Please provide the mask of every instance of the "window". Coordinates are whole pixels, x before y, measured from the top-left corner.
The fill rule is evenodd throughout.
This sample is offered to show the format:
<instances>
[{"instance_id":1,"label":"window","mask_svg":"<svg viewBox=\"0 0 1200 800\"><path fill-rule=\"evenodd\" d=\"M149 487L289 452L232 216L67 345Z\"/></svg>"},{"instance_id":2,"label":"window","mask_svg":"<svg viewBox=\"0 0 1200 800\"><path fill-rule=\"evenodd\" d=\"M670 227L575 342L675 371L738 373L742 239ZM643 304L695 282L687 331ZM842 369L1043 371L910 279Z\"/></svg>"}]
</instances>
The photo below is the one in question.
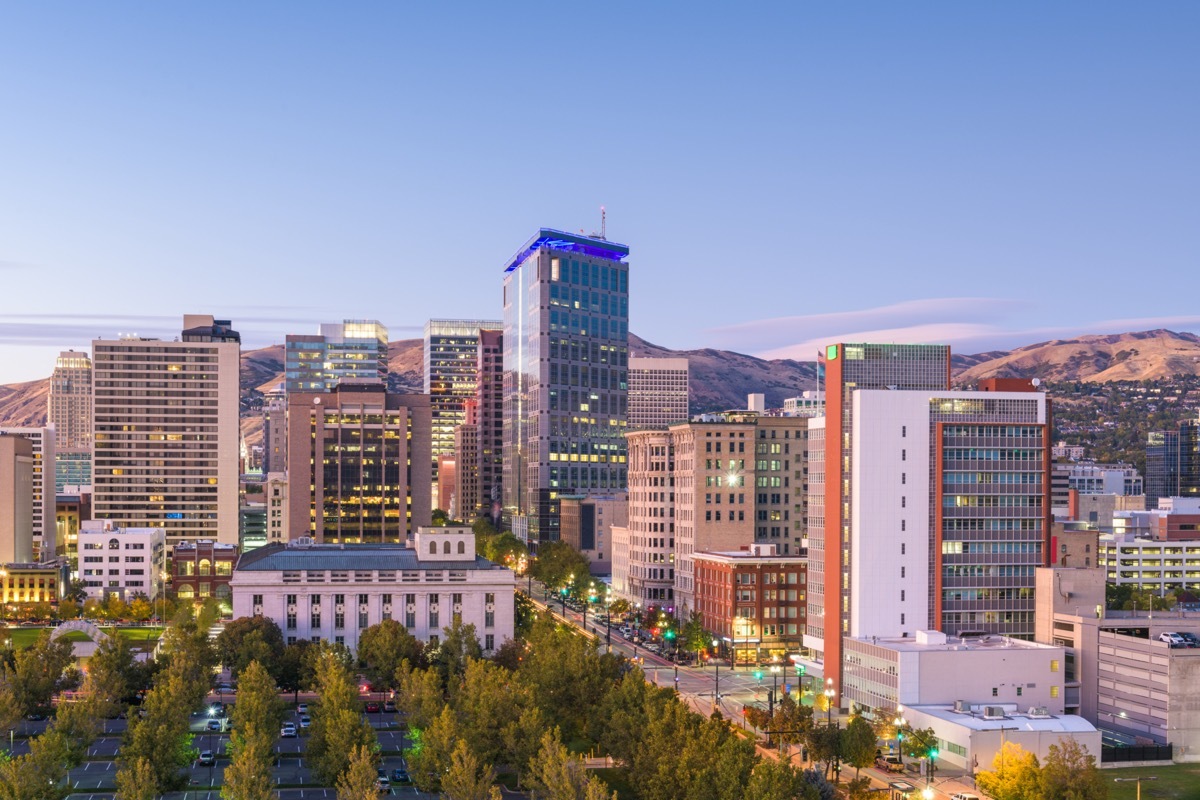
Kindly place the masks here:
<instances>
[{"instance_id":1,"label":"window","mask_svg":"<svg viewBox=\"0 0 1200 800\"><path fill-rule=\"evenodd\" d=\"M1056 659L1052 659L1050 663L1050 670L1053 674L1059 672L1060 666L1060 662Z\"/></svg>"},{"instance_id":2,"label":"window","mask_svg":"<svg viewBox=\"0 0 1200 800\"><path fill-rule=\"evenodd\" d=\"M455 605L462 605L462 593L452 593L452 603Z\"/></svg>"},{"instance_id":3,"label":"window","mask_svg":"<svg viewBox=\"0 0 1200 800\"><path fill-rule=\"evenodd\" d=\"M429 551L430 555L436 555L437 553L436 542L431 541L429 545Z\"/></svg>"},{"instance_id":4,"label":"window","mask_svg":"<svg viewBox=\"0 0 1200 800\"><path fill-rule=\"evenodd\" d=\"M457 553L461 555L465 554L465 542L461 540L457 544Z\"/></svg>"},{"instance_id":5,"label":"window","mask_svg":"<svg viewBox=\"0 0 1200 800\"><path fill-rule=\"evenodd\" d=\"M405 627L411 631L415 626L415 611L407 610L405 614Z\"/></svg>"},{"instance_id":6,"label":"window","mask_svg":"<svg viewBox=\"0 0 1200 800\"><path fill-rule=\"evenodd\" d=\"M906 592L905 590L901 590L900 594L900 598L901 602L904 602L906 598Z\"/></svg>"},{"instance_id":7,"label":"window","mask_svg":"<svg viewBox=\"0 0 1200 800\"><path fill-rule=\"evenodd\" d=\"M360 629L364 629L368 627L368 613L365 611L360 611L358 615L358 626Z\"/></svg>"},{"instance_id":8,"label":"window","mask_svg":"<svg viewBox=\"0 0 1200 800\"><path fill-rule=\"evenodd\" d=\"M1016 688L1016 696L1021 697L1023 693L1023 687L1018 685Z\"/></svg>"},{"instance_id":9,"label":"window","mask_svg":"<svg viewBox=\"0 0 1200 800\"><path fill-rule=\"evenodd\" d=\"M490 628L495 626L494 618L494 611L485 611L485 628Z\"/></svg>"},{"instance_id":10,"label":"window","mask_svg":"<svg viewBox=\"0 0 1200 800\"><path fill-rule=\"evenodd\" d=\"M429 612L429 621L428 626L435 629L439 627L439 612L436 610L431 608Z\"/></svg>"},{"instance_id":11,"label":"window","mask_svg":"<svg viewBox=\"0 0 1200 800\"><path fill-rule=\"evenodd\" d=\"M289 610L286 617L286 628L289 630L295 630L297 626L297 617L295 613Z\"/></svg>"},{"instance_id":12,"label":"window","mask_svg":"<svg viewBox=\"0 0 1200 800\"><path fill-rule=\"evenodd\" d=\"M340 611L335 611L335 616L334 625L335 629L343 629L345 626L345 616L344 612Z\"/></svg>"},{"instance_id":13,"label":"window","mask_svg":"<svg viewBox=\"0 0 1200 800\"><path fill-rule=\"evenodd\" d=\"M491 651L495 649L495 638L493 634L486 634L485 637L485 645L484 650Z\"/></svg>"},{"instance_id":14,"label":"window","mask_svg":"<svg viewBox=\"0 0 1200 800\"><path fill-rule=\"evenodd\" d=\"M485 604L494 604L495 600L495 593L485 593Z\"/></svg>"},{"instance_id":15,"label":"window","mask_svg":"<svg viewBox=\"0 0 1200 800\"><path fill-rule=\"evenodd\" d=\"M1052 685L1050 688L1050 696L1053 698L1059 698L1060 687L1056 685Z\"/></svg>"},{"instance_id":16,"label":"window","mask_svg":"<svg viewBox=\"0 0 1200 800\"><path fill-rule=\"evenodd\" d=\"M998 697L998 688L993 686L992 691L992 696L994 697Z\"/></svg>"},{"instance_id":17,"label":"window","mask_svg":"<svg viewBox=\"0 0 1200 800\"><path fill-rule=\"evenodd\" d=\"M319 606L313 606L310 615L310 628L316 629L321 627L321 615Z\"/></svg>"}]
</instances>

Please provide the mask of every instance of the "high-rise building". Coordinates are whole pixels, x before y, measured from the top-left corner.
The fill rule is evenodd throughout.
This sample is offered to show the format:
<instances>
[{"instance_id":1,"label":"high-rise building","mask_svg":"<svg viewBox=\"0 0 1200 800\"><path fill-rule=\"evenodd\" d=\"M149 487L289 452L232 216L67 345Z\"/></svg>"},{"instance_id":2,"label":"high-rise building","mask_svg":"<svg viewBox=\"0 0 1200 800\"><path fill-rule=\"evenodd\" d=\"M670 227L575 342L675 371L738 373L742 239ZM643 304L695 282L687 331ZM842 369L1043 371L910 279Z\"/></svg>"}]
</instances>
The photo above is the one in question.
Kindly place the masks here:
<instances>
[{"instance_id":1,"label":"high-rise building","mask_svg":"<svg viewBox=\"0 0 1200 800\"><path fill-rule=\"evenodd\" d=\"M285 370L284 387L286 392L310 392L329 391L343 380L375 379L385 380L388 373L388 330L377 320L346 320L341 323L321 324L317 335L288 335L285 339Z\"/></svg>"},{"instance_id":2,"label":"high-rise building","mask_svg":"<svg viewBox=\"0 0 1200 800\"><path fill-rule=\"evenodd\" d=\"M850 569L853 556L851 535L853 498L853 395L859 389L918 390L936 391L950 389L950 348L943 345L884 345L859 343L830 345L820 357L819 366L825 398L825 416L814 418L811 428L821 432L809 438L810 471L808 522L808 555L809 607L805 645L822 653L832 672L841 668L841 637L849 632L850 604ZM842 682L838 678L834 690L840 692Z\"/></svg>"},{"instance_id":3,"label":"high-rise building","mask_svg":"<svg viewBox=\"0 0 1200 800\"><path fill-rule=\"evenodd\" d=\"M628 523L627 516L628 506L626 494L622 492L613 495L565 496L560 499L561 539L588 558L590 574L595 575L610 575L612 571L612 528L626 527Z\"/></svg>"},{"instance_id":4,"label":"high-rise building","mask_svg":"<svg viewBox=\"0 0 1200 800\"><path fill-rule=\"evenodd\" d=\"M504 266L504 420L503 485L505 514L515 535L531 544L559 539L559 497L563 494L604 494L625 488L628 343L628 247L601 239L542 228Z\"/></svg>"},{"instance_id":5,"label":"high-rise building","mask_svg":"<svg viewBox=\"0 0 1200 800\"><path fill-rule=\"evenodd\" d=\"M424 392L430 396L432 415L432 471L436 492L438 488L437 470L439 457L454 455L454 429L464 421L464 403L476 398L478 382L478 354L481 330L497 330L504 324L498 321L430 319L424 326Z\"/></svg>"},{"instance_id":6,"label":"high-rise building","mask_svg":"<svg viewBox=\"0 0 1200 800\"><path fill-rule=\"evenodd\" d=\"M56 431L53 426L43 427L16 427L0 428L0 434L15 435L29 440L32 446L32 486L33 492L32 531L33 558L41 560L52 560L59 551L61 543L56 541L56 493L54 485L56 442Z\"/></svg>"},{"instance_id":7,"label":"high-rise building","mask_svg":"<svg viewBox=\"0 0 1200 800\"><path fill-rule=\"evenodd\" d=\"M466 403L466 414L463 424L456 427L454 432L455 462L455 482L453 495L455 499L456 517L468 522L478 516L482 507L482 498L479 479L479 465L480 449L477 401L471 400Z\"/></svg>"},{"instance_id":8,"label":"high-rise building","mask_svg":"<svg viewBox=\"0 0 1200 800\"><path fill-rule=\"evenodd\" d=\"M48 397L48 424L55 429L56 447L54 466L56 492L68 485L91 485L92 390L92 363L87 353L64 351L58 356L51 379Z\"/></svg>"},{"instance_id":9,"label":"high-rise building","mask_svg":"<svg viewBox=\"0 0 1200 800\"><path fill-rule=\"evenodd\" d=\"M34 460L32 443L26 438L0 432L0 564L17 563L27 563L33 560Z\"/></svg>"},{"instance_id":10,"label":"high-rise building","mask_svg":"<svg viewBox=\"0 0 1200 800\"><path fill-rule=\"evenodd\" d=\"M240 337L228 320L217 320L207 315L186 315L179 342L132 337L93 341L93 511L96 519L111 520L120 527L163 527L169 549L184 541L207 539L236 544L238 536L239 476Z\"/></svg>"},{"instance_id":11,"label":"high-rise building","mask_svg":"<svg viewBox=\"0 0 1200 800\"><path fill-rule=\"evenodd\" d=\"M263 420L263 459L262 470L264 474L272 472L285 472L287 464L286 393L278 390L265 396L262 410Z\"/></svg>"},{"instance_id":12,"label":"high-rise building","mask_svg":"<svg viewBox=\"0 0 1200 800\"><path fill-rule=\"evenodd\" d=\"M502 487L504 442L503 431L504 410L503 405L504 381L503 356L503 336L501 330L481 330L477 356L477 374L478 484L476 514L487 516L497 527L500 522L503 497Z\"/></svg>"},{"instance_id":13,"label":"high-rise building","mask_svg":"<svg viewBox=\"0 0 1200 800\"><path fill-rule=\"evenodd\" d=\"M669 424L688 420L688 360L684 358L666 358L630 357L628 371L628 403L627 430L638 430L650 428L665 429Z\"/></svg>"},{"instance_id":14,"label":"high-rise building","mask_svg":"<svg viewBox=\"0 0 1200 800\"><path fill-rule=\"evenodd\" d=\"M430 412L428 395L391 395L379 381L342 381L330 392L295 392L288 395L288 522L291 540L305 535L324 542L401 542L419 526L430 524L431 498L429 462Z\"/></svg>"},{"instance_id":15,"label":"high-rise building","mask_svg":"<svg viewBox=\"0 0 1200 800\"><path fill-rule=\"evenodd\" d=\"M1146 473L1144 482L1147 509L1157 508L1159 499L1165 497L1185 497L1200 496L1200 419L1182 420L1176 429L1149 432L1146 450Z\"/></svg>"}]
</instances>

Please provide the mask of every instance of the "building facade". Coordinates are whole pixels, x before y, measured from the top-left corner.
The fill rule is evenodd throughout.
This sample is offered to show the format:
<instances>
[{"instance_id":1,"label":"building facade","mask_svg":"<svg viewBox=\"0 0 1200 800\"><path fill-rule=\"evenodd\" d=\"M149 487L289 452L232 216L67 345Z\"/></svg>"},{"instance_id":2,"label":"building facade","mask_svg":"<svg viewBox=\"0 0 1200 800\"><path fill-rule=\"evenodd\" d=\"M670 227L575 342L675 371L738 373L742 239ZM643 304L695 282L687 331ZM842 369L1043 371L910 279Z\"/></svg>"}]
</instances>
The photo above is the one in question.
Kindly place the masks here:
<instances>
[{"instance_id":1,"label":"building facade","mask_svg":"<svg viewBox=\"0 0 1200 800\"><path fill-rule=\"evenodd\" d=\"M1146 508L1151 509L1157 508L1158 499L1164 497L1200 497L1200 419L1182 420L1175 429L1149 432L1146 450L1146 471L1145 480Z\"/></svg>"},{"instance_id":2,"label":"building facade","mask_svg":"<svg viewBox=\"0 0 1200 800\"><path fill-rule=\"evenodd\" d=\"M337 642L355 651L362 631L388 618L397 621L419 640L436 645L456 618L474 626L485 654L490 654L514 634L515 573L476 555L474 533L468 528L423 528L414 534L412 547L397 544L329 546L300 541L265 547L244 556L238 564L233 581L233 612L235 617L261 615L276 622L289 643L301 640Z\"/></svg>"},{"instance_id":3,"label":"building facade","mask_svg":"<svg viewBox=\"0 0 1200 800\"><path fill-rule=\"evenodd\" d=\"M110 520L122 528L162 527L169 547L181 542L206 538L233 544L237 543L240 439L240 337L227 321L203 315L186 315L180 341L133 338L93 341L93 512L97 519Z\"/></svg>"},{"instance_id":4,"label":"building facade","mask_svg":"<svg viewBox=\"0 0 1200 800\"><path fill-rule=\"evenodd\" d=\"M35 612L30 606L44 603L55 604L65 596L70 584L70 568L66 559L53 559L47 562L11 563L0 565L0 605L24 606L17 612L27 617Z\"/></svg>"},{"instance_id":5,"label":"building facade","mask_svg":"<svg viewBox=\"0 0 1200 800\"><path fill-rule=\"evenodd\" d=\"M823 416L825 407L825 401L824 392L813 390L807 391L796 397L784 399L783 411L785 415L810 417Z\"/></svg>"},{"instance_id":6,"label":"building facade","mask_svg":"<svg viewBox=\"0 0 1200 800\"><path fill-rule=\"evenodd\" d=\"M430 409L428 396L389 394L380 382L343 380L329 392L315 393L294 392L288 395L288 512L289 538L311 537L320 542L400 542L431 519L431 496L429 468Z\"/></svg>"},{"instance_id":7,"label":"building facade","mask_svg":"<svg viewBox=\"0 0 1200 800\"><path fill-rule=\"evenodd\" d=\"M611 495L567 496L561 497L561 538L589 559L589 570L592 575L608 575L612 574L613 543L612 528L626 526L628 505L625 492Z\"/></svg>"},{"instance_id":8,"label":"building facade","mask_svg":"<svg viewBox=\"0 0 1200 800\"><path fill-rule=\"evenodd\" d=\"M56 449L54 463L56 492L68 485L91 485L92 404L92 363L87 353L64 351L59 354L51 378L48 399L48 426L54 428L56 437Z\"/></svg>"},{"instance_id":9,"label":"building facade","mask_svg":"<svg viewBox=\"0 0 1200 800\"><path fill-rule=\"evenodd\" d=\"M477 355L477 395L478 457L479 484L475 514L487 516L497 528L501 520L503 503L504 401L503 335L501 330L481 330Z\"/></svg>"},{"instance_id":10,"label":"building facade","mask_svg":"<svg viewBox=\"0 0 1200 800\"><path fill-rule=\"evenodd\" d=\"M672 434L665 430L632 431L627 435L629 463L627 525L613 535L613 589L620 595L645 607L656 605L672 607L675 599L675 466Z\"/></svg>"},{"instance_id":11,"label":"building facade","mask_svg":"<svg viewBox=\"0 0 1200 800\"><path fill-rule=\"evenodd\" d=\"M802 646L806 600L807 557L803 552L785 556L777 553L775 544L754 544L743 550L695 553L695 608L702 616L705 628L723 643L722 649L734 664L757 664L769 662L791 666L790 656L799 652Z\"/></svg>"},{"instance_id":12,"label":"building facade","mask_svg":"<svg viewBox=\"0 0 1200 800\"><path fill-rule=\"evenodd\" d=\"M286 395L281 391L275 391L265 397L262 411L263 433L263 458L262 469L263 473L285 472L287 468L287 456Z\"/></svg>"},{"instance_id":13,"label":"building facade","mask_svg":"<svg viewBox=\"0 0 1200 800\"><path fill-rule=\"evenodd\" d=\"M285 369L284 388L286 392L321 392L331 390L343 380L386 380L388 373L388 330L378 320L346 320L341 323L321 324L317 335L288 335L285 339Z\"/></svg>"},{"instance_id":14,"label":"building facade","mask_svg":"<svg viewBox=\"0 0 1200 800\"><path fill-rule=\"evenodd\" d=\"M22 436L8 435L0 431L0 563L28 563L33 561L34 466L33 443Z\"/></svg>"},{"instance_id":15,"label":"building facade","mask_svg":"<svg viewBox=\"0 0 1200 800\"><path fill-rule=\"evenodd\" d=\"M630 357L628 372L628 430L664 429L670 424L688 420L689 406L689 378L688 359L682 358Z\"/></svg>"},{"instance_id":16,"label":"building facade","mask_svg":"<svg viewBox=\"0 0 1200 800\"><path fill-rule=\"evenodd\" d=\"M453 494L455 498L457 515L462 520L471 521L480 515L480 510L483 504L480 481L480 445L477 402L473 400L467 403L464 423L456 427L454 432L455 468Z\"/></svg>"},{"instance_id":17,"label":"building facade","mask_svg":"<svg viewBox=\"0 0 1200 800\"><path fill-rule=\"evenodd\" d=\"M139 594L153 600L163 590L166 574L166 551L165 536L162 528L119 528L110 521L90 520L82 523L78 536L78 573L90 598L102 601L114 594L126 602Z\"/></svg>"},{"instance_id":18,"label":"building facade","mask_svg":"<svg viewBox=\"0 0 1200 800\"><path fill-rule=\"evenodd\" d=\"M532 544L559 539L559 497L564 494L606 493L625 489L628 344L628 247L601 239L541 228L504 266L504 371L503 468L504 514L516 536Z\"/></svg>"},{"instance_id":19,"label":"building facade","mask_svg":"<svg viewBox=\"0 0 1200 800\"><path fill-rule=\"evenodd\" d=\"M210 597L229 602L231 596L230 585L234 567L239 557L238 545L203 540L178 543L171 551L171 591L177 599L201 602Z\"/></svg>"},{"instance_id":20,"label":"building facade","mask_svg":"<svg viewBox=\"0 0 1200 800\"><path fill-rule=\"evenodd\" d=\"M33 561L52 560L60 549L55 539L55 528L54 524L56 503L55 479L56 451L56 431L53 426L43 427L18 427L0 428L0 435L10 435L22 437L30 441L32 448L32 488L33 494L32 525Z\"/></svg>"}]
</instances>

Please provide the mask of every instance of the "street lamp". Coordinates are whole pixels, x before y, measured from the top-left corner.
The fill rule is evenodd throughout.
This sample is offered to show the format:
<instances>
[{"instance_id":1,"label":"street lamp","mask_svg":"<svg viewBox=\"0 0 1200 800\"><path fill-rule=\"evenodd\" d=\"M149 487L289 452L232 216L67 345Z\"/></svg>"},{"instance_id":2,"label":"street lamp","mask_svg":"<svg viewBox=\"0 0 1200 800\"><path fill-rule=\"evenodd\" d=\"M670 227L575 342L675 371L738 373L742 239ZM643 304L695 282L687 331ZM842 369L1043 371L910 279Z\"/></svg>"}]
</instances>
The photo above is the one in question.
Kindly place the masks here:
<instances>
[{"instance_id":1,"label":"street lamp","mask_svg":"<svg viewBox=\"0 0 1200 800\"><path fill-rule=\"evenodd\" d=\"M209 706L208 713L209 722L206 726L208 730L209 752L211 757L209 762L210 788L213 783L213 768L215 760L215 751L213 747L212 727L211 722L215 716L215 708Z\"/></svg>"},{"instance_id":2,"label":"street lamp","mask_svg":"<svg viewBox=\"0 0 1200 800\"><path fill-rule=\"evenodd\" d=\"M1137 776L1139 777L1123 778L1114 778L1114 782L1126 782L1133 781L1137 783L1137 792L1136 796L1137 800L1141 800L1141 781L1153 781L1157 780L1157 776Z\"/></svg>"},{"instance_id":3,"label":"street lamp","mask_svg":"<svg viewBox=\"0 0 1200 800\"><path fill-rule=\"evenodd\" d=\"M719 698L719 663L717 657L717 653L715 652L713 660L715 681L714 702L714 711L718 710ZM719 640L715 638L712 641L713 649L716 651L719 646Z\"/></svg>"},{"instance_id":4,"label":"street lamp","mask_svg":"<svg viewBox=\"0 0 1200 800\"><path fill-rule=\"evenodd\" d=\"M611 653L611 616L612 592L610 587L606 592L605 600L606 614L606 652Z\"/></svg>"},{"instance_id":5,"label":"street lamp","mask_svg":"<svg viewBox=\"0 0 1200 800\"><path fill-rule=\"evenodd\" d=\"M833 687L833 677L826 678L826 689L823 691L827 701L827 725L831 725L831 716L833 699L836 693Z\"/></svg>"},{"instance_id":6,"label":"street lamp","mask_svg":"<svg viewBox=\"0 0 1200 800\"><path fill-rule=\"evenodd\" d=\"M903 752L902 748L903 736L903 728L907 723L903 716L903 706L897 706L897 715L894 721L894 724L897 730L896 736L897 744L897 749L899 756L901 769L903 769Z\"/></svg>"}]
</instances>

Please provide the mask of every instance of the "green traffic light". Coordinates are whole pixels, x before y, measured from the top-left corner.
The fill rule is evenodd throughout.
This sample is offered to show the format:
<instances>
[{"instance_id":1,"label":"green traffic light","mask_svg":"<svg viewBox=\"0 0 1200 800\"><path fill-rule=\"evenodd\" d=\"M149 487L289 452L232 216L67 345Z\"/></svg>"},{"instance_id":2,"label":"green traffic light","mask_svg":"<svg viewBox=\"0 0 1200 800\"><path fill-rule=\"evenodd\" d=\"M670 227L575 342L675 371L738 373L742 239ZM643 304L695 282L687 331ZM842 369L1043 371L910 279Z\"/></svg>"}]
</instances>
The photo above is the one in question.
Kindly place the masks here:
<instances>
[{"instance_id":1,"label":"green traffic light","mask_svg":"<svg viewBox=\"0 0 1200 800\"><path fill-rule=\"evenodd\" d=\"M936 759L938 756L938 751L936 748L932 748L929 753L929 757L932 759Z\"/></svg>"},{"instance_id":2,"label":"green traffic light","mask_svg":"<svg viewBox=\"0 0 1200 800\"><path fill-rule=\"evenodd\" d=\"M760 682L763 678L763 674L764 675L762 671L757 671L754 674L756 679Z\"/></svg>"}]
</instances>

